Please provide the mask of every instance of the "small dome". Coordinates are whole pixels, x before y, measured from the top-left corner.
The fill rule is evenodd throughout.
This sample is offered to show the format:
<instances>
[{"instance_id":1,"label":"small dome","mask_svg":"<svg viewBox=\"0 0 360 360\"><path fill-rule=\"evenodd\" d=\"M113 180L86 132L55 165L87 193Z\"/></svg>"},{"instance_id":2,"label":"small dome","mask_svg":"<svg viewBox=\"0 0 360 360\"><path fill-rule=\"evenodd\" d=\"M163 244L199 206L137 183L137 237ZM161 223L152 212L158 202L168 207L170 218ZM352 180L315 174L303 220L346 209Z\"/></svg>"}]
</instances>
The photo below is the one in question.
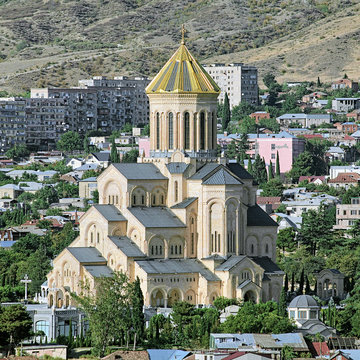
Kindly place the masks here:
<instances>
[{"instance_id":1,"label":"small dome","mask_svg":"<svg viewBox=\"0 0 360 360\"><path fill-rule=\"evenodd\" d=\"M299 295L292 300L288 307L291 308L304 308L319 307L316 301L312 296L308 295Z\"/></svg>"}]
</instances>

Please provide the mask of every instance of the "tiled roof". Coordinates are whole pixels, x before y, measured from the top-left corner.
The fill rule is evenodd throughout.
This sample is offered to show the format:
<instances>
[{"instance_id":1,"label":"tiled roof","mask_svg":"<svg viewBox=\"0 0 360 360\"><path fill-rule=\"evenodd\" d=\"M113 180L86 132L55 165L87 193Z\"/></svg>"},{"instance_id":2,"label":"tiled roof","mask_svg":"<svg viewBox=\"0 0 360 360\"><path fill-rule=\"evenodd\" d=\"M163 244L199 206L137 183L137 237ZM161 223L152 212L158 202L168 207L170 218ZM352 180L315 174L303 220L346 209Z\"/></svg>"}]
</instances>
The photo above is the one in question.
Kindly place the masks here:
<instances>
[{"instance_id":1,"label":"tiled roof","mask_svg":"<svg viewBox=\"0 0 360 360\"><path fill-rule=\"evenodd\" d=\"M158 259L151 260L134 260L146 273L151 274L176 274L198 273L202 275L206 280L211 281L218 281L220 280L217 276L204 266L201 262L196 259L166 259L162 260Z\"/></svg>"},{"instance_id":2,"label":"tiled roof","mask_svg":"<svg viewBox=\"0 0 360 360\"><path fill-rule=\"evenodd\" d=\"M187 207L193 203L193 202L199 198L195 197L189 197L191 198L187 198L181 202L177 204L172 206L171 208L174 209L183 209Z\"/></svg>"},{"instance_id":3,"label":"tiled roof","mask_svg":"<svg viewBox=\"0 0 360 360\"><path fill-rule=\"evenodd\" d=\"M145 257L145 255L139 248L132 240L125 236L120 237L116 236L109 236L108 238L128 257Z\"/></svg>"},{"instance_id":4,"label":"tiled roof","mask_svg":"<svg viewBox=\"0 0 360 360\"><path fill-rule=\"evenodd\" d=\"M123 176L129 180L163 180L167 179L154 164L150 163L121 163L117 164L112 164Z\"/></svg>"},{"instance_id":5,"label":"tiled roof","mask_svg":"<svg viewBox=\"0 0 360 360\"><path fill-rule=\"evenodd\" d=\"M133 207L128 209L131 214L135 216L140 223L144 226L148 228L182 228L187 226L171 211L171 210L165 207Z\"/></svg>"},{"instance_id":6,"label":"tiled roof","mask_svg":"<svg viewBox=\"0 0 360 360\"><path fill-rule=\"evenodd\" d=\"M258 196L257 199L257 204L277 204L281 202L281 197L266 197Z\"/></svg>"},{"instance_id":7,"label":"tiled roof","mask_svg":"<svg viewBox=\"0 0 360 360\"><path fill-rule=\"evenodd\" d=\"M257 205L253 205L255 206L250 206L247 211L247 226L278 226L278 224L264 211Z\"/></svg>"},{"instance_id":8,"label":"tiled roof","mask_svg":"<svg viewBox=\"0 0 360 360\"><path fill-rule=\"evenodd\" d=\"M226 170L222 167L221 168L217 170L214 174L210 175L208 178L204 179L203 184L206 185L241 185L242 183L241 181L237 179L233 176Z\"/></svg>"},{"instance_id":9,"label":"tiled roof","mask_svg":"<svg viewBox=\"0 0 360 360\"><path fill-rule=\"evenodd\" d=\"M105 277L111 277L113 274L113 272L108 266L104 265L84 265L84 267L94 278Z\"/></svg>"},{"instance_id":10,"label":"tiled roof","mask_svg":"<svg viewBox=\"0 0 360 360\"><path fill-rule=\"evenodd\" d=\"M360 179L360 175L356 173L339 173L337 177L333 179L328 180L328 183L358 183Z\"/></svg>"},{"instance_id":11,"label":"tiled roof","mask_svg":"<svg viewBox=\"0 0 360 360\"><path fill-rule=\"evenodd\" d=\"M113 205L109 204L108 205L104 204L96 204L92 206L98 211L99 211L101 215L105 217L106 220L111 221L126 221L126 219L121 213L118 209L118 208Z\"/></svg>"},{"instance_id":12,"label":"tiled roof","mask_svg":"<svg viewBox=\"0 0 360 360\"><path fill-rule=\"evenodd\" d=\"M191 164L188 164L180 162L173 162L166 165L166 166L168 170L171 174L180 174L185 172L186 170L190 165Z\"/></svg>"},{"instance_id":13,"label":"tiled roof","mask_svg":"<svg viewBox=\"0 0 360 360\"><path fill-rule=\"evenodd\" d=\"M102 257L101 253L95 248L91 247L67 247L66 249L81 263L101 263L106 264L106 259Z\"/></svg>"}]
</instances>

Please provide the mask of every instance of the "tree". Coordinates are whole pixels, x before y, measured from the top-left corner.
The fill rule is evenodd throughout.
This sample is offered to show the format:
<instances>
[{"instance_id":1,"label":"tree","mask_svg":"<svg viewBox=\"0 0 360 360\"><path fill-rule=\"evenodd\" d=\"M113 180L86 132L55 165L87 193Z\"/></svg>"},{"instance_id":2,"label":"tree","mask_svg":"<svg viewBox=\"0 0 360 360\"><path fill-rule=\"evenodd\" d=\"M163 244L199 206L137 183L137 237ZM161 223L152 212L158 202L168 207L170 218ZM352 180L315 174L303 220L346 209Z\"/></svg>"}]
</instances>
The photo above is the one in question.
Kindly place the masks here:
<instances>
[{"instance_id":1,"label":"tree","mask_svg":"<svg viewBox=\"0 0 360 360\"><path fill-rule=\"evenodd\" d=\"M125 163L136 163L139 155L139 151L137 149L133 149L123 155L122 162Z\"/></svg>"},{"instance_id":2,"label":"tree","mask_svg":"<svg viewBox=\"0 0 360 360\"><path fill-rule=\"evenodd\" d=\"M313 166L313 158L309 152L305 151L299 155L296 159L289 173L290 178L291 177L294 182L297 182L300 176L305 176L314 175L312 174Z\"/></svg>"},{"instance_id":3,"label":"tree","mask_svg":"<svg viewBox=\"0 0 360 360\"><path fill-rule=\"evenodd\" d=\"M259 184L263 184L267 182L267 175L266 166L264 160L262 159L261 158L259 154L256 155L255 161L253 165L253 175L255 179Z\"/></svg>"},{"instance_id":4,"label":"tree","mask_svg":"<svg viewBox=\"0 0 360 360\"><path fill-rule=\"evenodd\" d=\"M60 138L56 145L58 150L66 152L71 152L75 150L81 150L83 147L83 142L78 132L69 131L60 136Z\"/></svg>"},{"instance_id":5,"label":"tree","mask_svg":"<svg viewBox=\"0 0 360 360\"><path fill-rule=\"evenodd\" d=\"M279 230L276 243L278 248L282 249L282 250L284 254L285 250L289 251L293 251L294 250L296 246L295 237L295 230L291 227L290 227L283 229Z\"/></svg>"},{"instance_id":6,"label":"tree","mask_svg":"<svg viewBox=\"0 0 360 360\"><path fill-rule=\"evenodd\" d=\"M270 159L270 162L268 166L268 179L270 180L274 178L273 169L272 163Z\"/></svg>"},{"instance_id":7,"label":"tree","mask_svg":"<svg viewBox=\"0 0 360 360\"><path fill-rule=\"evenodd\" d=\"M117 149L117 147L115 143L115 139L113 137L111 144L111 146L110 159L112 163L119 163L120 161L119 155Z\"/></svg>"},{"instance_id":8,"label":"tree","mask_svg":"<svg viewBox=\"0 0 360 360\"><path fill-rule=\"evenodd\" d=\"M16 145L7 151L6 154L7 157L12 159L17 160L27 157L30 153L29 149L27 148L25 144L20 144Z\"/></svg>"},{"instance_id":9,"label":"tree","mask_svg":"<svg viewBox=\"0 0 360 360\"><path fill-rule=\"evenodd\" d=\"M263 189L262 196L272 196L281 197L283 193L284 187L282 181L278 178L272 178L268 181L264 183L263 182L262 189Z\"/></svg>"},{"instance_id":10,"label":"tree","mask_svg":"<svg viewBox=\"0 0 360 360\"><path fill-rule=\"evenodd\" d=\"M83 290L80 295L72 294L73 298L78 302L80 306L86 314L89 322L94 353L99 356L103 357L107 348L110 344L116 334L127 333L131 326L131 303L132 287L126 275L122 273L115 272L112 277L99 278L97 281L96 294L90 293L87 284L83 284Z\"/></svg>"},{"instance_id":11,"label":"tree","mask_svg":"<svg viewBox=\"0 0 360 360\"><path fill-rule=\"evenodd\" d=\"M264 84L269 90L273 85L277 83L275 79L275 75L271 73L266 73L263 79Z\"/></svg>"},{"instance_id":12,"label":"tree","mask_svg":"<svg viewBox=\"0 0 360 360\"><path fill-rule=\"evenodd\" d=\"M219 312L220 311L224 310L227 307L231 305L237 305L238 303L239 302L235 299L230 299L223 296L220 296L215 299L213 304Z\"/></svg>"},{"instance_id":13,"label":"tree","mask_svg":"<svg viewBox=\"0 0 360 360\"><path fill-rule=\"evenodd\" d=\"M83 141L83 145L84 151L87 155L88 154L90 153L90 140L88 136L86 135Z\"/></svg>"},{"instance_id":14,"label":"tree","mask_svg":"<svg viewBox=\"0 0 360 360\"><path fill-rule=\"evenodd\" d=\"M71 222L67 222L61 231L52 235L52 247L55 254L59 254L64 248L71 244L71 242L75 240L77 233L73 228L73 224Z\"/></svg>"},{"instance_id":15,"label":"tree","mask_svg":"<svg viewBox=\"0 0 360 360\"><path fill-rule=\"evenodd\" d=\"M253 174L253 169L252 160L249 154L247 158L248 160L248 165L247 170L252 176Z\"/></svg>"},{"instance_id":16,"label":"tree","mask_svg":"<svg viewBox=\"0 0 360 360\"><path fill-rule=\"evenodd\" d=\"M321 87L321 83L320 78L318 75L317 82L317 87Z\"/></svg>"},{"instance_id":17,"label":"tree","mask_svg":"<svg viewBox=\"0 0 360 360\"><path fill-rule=\"evenodd\" d=\"M288 280L288 275L286 272L285 276L284 285L284 290L287 295L289 289L288 288L289 278Z\"/></svg>"},{"instance_id":18,"label":"tree","mask_svg":"<svg viewBox=\"0 0 360 360\"><path fill-rule=\"evenodd\" d=\"M145 327L145 319L143 311L144 299L142 291L140 285L140 280L138 276L135 281L132 285L133 285L133 289L131 299L132 318L133 328L136 335L136 339L143 340L144 331Z\"/></svg>"},{"instance_id":19,"label":"tree","mask_svg":"<svg viewBox=\"0 0 360 360\"><path fill-rule=\"evenodd\" d=\"M7 339L8 347L8 354L13 353L16 346L23 340L31 336L32 320L26 310L24 306L16 304L6 307L0 308L0 333L3 333Z\"/></svg>"},{"instance_id":20,"label":"tree","mask_svg":"<svg viewBox=\"0 0 360 360\"><path fill-rule=\"evenodd\" d=\"M301 271L299 284L298 295L302 295L303 294L304 286L304 268L302 268L302 271Z\"/></svg>"},{"instance_id":21,"label":"tree","mask_svg":"<svg viewBox=\"0 0 360 360\"><path fill-rule=\"evenodd\" d=\"M280 169L279 152L277 150L276 163L276 177L280 178L281 174Z\"/></svg>"},{"instance_id":22,"label":"tree","mask_svg":"<svg viewBox=\"0 0 360 360\"><path fill-rule=\"evenodd\" d=\"M287 294L284 287L283 289L282 287L281 295L280 293L280 298L278 306L278 315L284 317L288 316L287 315L287 303L286 298L287 300Z\"/></svg>"},{"instance_id":23,"label":"tree","mask_svg":"<svg viewBox=\"0 0 360 360\"><path fill-rule=\"evenodd\" d=\"M226 130L230 121L230 116L231 118L229 99L227 93L225 92L224 102L223 106L222 119L222 127L223 131L227 131Z\"/></svg>"},{"instance_id":24,"label":"tree","mask_svg":"<svg viewBox=\"0 0 360 360\"><path fill-rule=\"evenodd\" d=\"M150 134L150 125L148 124L146 124L142 130L141 135L144 136L149 136Z\"/></svg>"}]
</instances>

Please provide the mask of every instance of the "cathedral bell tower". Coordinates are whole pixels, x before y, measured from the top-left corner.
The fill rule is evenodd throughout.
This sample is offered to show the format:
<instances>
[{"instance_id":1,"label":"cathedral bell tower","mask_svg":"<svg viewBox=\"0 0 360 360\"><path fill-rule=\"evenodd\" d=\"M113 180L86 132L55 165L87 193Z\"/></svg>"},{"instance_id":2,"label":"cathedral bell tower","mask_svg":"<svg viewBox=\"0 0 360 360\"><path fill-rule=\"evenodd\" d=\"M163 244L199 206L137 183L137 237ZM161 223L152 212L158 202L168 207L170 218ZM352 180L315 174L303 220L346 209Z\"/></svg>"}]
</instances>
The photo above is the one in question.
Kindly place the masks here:
<instances>
[{"instance_id":1,"label":"cathedral bell tower","mask_svg":"<svg viewBox=\"0 0 360 360\"><path fill-rule=\"evenodd\" d=\"M180 151L188 156L196 158L215 158L217 154L217 98L220 92L220 88L187 49L184 38L185 30L183 25L182 30L182 42L178 49L146 88L146 92L149 98L150 106L150 157L170 157L174 151Z\"/></svg>"}]
</instances>

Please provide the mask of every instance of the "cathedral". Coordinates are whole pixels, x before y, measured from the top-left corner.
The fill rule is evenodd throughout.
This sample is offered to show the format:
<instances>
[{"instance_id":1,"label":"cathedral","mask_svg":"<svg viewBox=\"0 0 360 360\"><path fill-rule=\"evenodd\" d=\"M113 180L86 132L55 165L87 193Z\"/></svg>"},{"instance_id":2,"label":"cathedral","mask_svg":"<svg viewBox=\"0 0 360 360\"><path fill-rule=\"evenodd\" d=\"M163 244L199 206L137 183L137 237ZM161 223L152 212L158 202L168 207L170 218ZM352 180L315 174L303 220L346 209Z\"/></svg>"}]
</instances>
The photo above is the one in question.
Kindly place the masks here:
<instances>
[{"instance_id":1,"label":"cathedral","mask_svg":"<svg viewBox=\"0 0 360 360\"><path fill-rule=\"evenodd\" d=\"M99 277L112 276L113 271L121 271L127 274L131 282L139 276L146 306L157 307L170 307L177 301L209 305L219 296L255 301L279 300L284 274L275 263L277 224L256 203L257 185L252 176L239 164L229 162L226 158L217 156L217 99L220 89L186 47L183 35L182 44L151 82L146 89L150 104L150 157L140 154L137 163L122 163L110 165L98 178L99 203L92 206L80 219L80 235L53 260L53 269L48 275L48 304L53 307L64 308L74 305L70 293L80 293L82 283L86 282L93 290Z\"/></svg>"}]
</instances>

